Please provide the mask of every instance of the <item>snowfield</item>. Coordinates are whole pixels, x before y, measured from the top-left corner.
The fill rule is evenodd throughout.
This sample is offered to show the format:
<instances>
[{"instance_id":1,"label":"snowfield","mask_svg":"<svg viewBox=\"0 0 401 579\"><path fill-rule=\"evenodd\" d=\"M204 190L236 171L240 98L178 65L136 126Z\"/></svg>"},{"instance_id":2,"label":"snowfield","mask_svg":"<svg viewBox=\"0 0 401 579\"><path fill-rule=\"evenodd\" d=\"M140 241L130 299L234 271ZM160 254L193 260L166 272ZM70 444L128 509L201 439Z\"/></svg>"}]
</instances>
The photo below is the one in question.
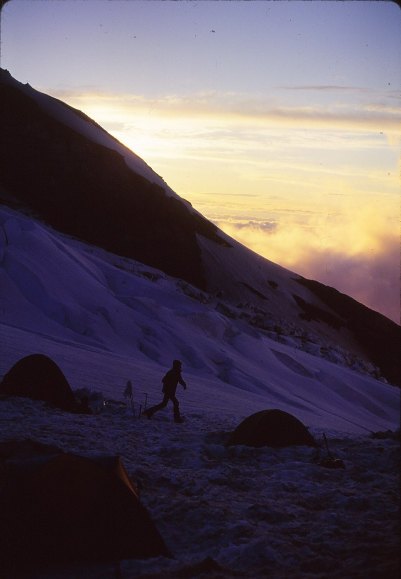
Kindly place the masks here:
<instances>
[{"instance_id":1,"label":"snowfield","mask_svg":"<svg viewBox=\"0 0 401 579\"><path fill-rule=\"evenodd\" d=\"M46 354L58 364L74 390L87 389L94 415L74 415L25 399L0 399L0 441L28 438L77 453L95 452L120 456L131 478L141 486L141 498L175 558L121 562L119 571L106 565L53 570L40 576L56 578L233 577L268 578L396 578L399 570L399 439L394 433L399 427L400 389L375 378L375 371L347 355L343 348L328 350L323 343L302 343L295 335L253 328L243 318L226 316L221 302L154 269L60 235L31 218L1 206L0 217L0 378L22 357L34 353ZM322 447L318 450L300 446L284 449L225 447L226 436L250 413L269 408L279 408L301 419ZM161 400L161 379L175 357L181 359L188 390L178 392L185 424L173 424L170 406L150 420L137 417L140 410ZM329 469L317 463L328 455L323 443L323 432L327 436L330 452L343 461L345 468ZM128 379L133 382L134 408L126 404L123 394Z\"/></svg>"},{"instance_id":2,"label":"snowfield","mask_svg":"<svg viewBox=\"0 0 401 579\"><path fill-rule=\"evenodd\" d=\"M376 439L366 435L347 435L327 432L330 451L344 462L345 469L330 469L317 465L317 459L328 456L323 446L320 451L306 447L293 447L284 449L225 447L226 435L239 423L235 411L231 417L207 408L189 409L184 424L173 424L171 408L160 413L150 421L143 417L139 420L125 404L108 404L100 413L90 416L69 414L26 399L8 399L0 403L1 440L28 438L57 446L66 451L86 454L90 452L120 455L131 478L141 486L141 502L146 506L175 558L121 561L119 576L128 579L151 577L218 577L281 578L287 577L396 578L399 558L399 442L393 438ZM41 574L43 578L98 578L115 577L112 565L74 567ZM313 428L312 433L322 443L322 431ZM182 406L187 406L182 394Z\"/></svg>"}]
</instances>

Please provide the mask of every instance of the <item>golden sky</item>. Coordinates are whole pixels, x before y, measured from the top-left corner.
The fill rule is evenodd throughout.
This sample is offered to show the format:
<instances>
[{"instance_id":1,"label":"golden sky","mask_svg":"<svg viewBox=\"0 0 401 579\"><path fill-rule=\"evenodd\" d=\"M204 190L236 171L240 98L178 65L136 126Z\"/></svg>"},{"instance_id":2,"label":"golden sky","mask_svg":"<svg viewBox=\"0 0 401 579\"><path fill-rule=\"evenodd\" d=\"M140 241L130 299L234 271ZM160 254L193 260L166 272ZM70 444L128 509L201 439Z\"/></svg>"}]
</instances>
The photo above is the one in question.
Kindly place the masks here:
<instances>
[{"instance_id":1,"label":"golden sky","mask_svg":"<svg viewBox=\"0 0 401 579\"><path fill-rule=\"evenodd\" d=\"M401 11L393 2L275 2L267 0L244 2L201 2L74 0L43 2L20 0L6 4L2 14L2 64L16 79L61 99L86 113L148 163L179 194L229 234L262 255L298 273L331 285L399 322L400 259L399 250L401 118Z\"/></svg>"}]
</instances>

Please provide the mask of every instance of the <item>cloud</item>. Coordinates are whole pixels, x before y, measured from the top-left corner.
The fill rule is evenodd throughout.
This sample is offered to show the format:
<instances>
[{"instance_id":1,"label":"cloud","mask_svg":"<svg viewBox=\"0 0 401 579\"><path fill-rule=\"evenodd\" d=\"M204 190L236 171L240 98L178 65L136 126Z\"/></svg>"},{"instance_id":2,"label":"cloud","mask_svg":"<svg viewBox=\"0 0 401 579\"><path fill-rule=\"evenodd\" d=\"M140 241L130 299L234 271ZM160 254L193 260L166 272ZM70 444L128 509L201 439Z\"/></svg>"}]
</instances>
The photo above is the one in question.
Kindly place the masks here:
<instances>
[{"instance_id":1,"label":"cloud","mask_svg":"<svg viewBox=\"0 0 401 579\"><path fill-rule=\"evenodd\" d=\"M399 187L394 151L398 152L401 141L401 112L389 107L368 102L359 106L279 106L272 99L244 94L212 91L183 96L174 94L151 98L138 94L109 93L88 87L81 91L60 91L53 94L89 115L114 136L146 161L178 194L190 199L192 194L232 192L248 195L254 191L284 194L290 190L297 190L300 196L306 196L311 192L326 194L354 190L373 192L386 191Z\"/></svg>"},{"instance_id":2,"label":"cloud","mask_svg":"<svg viewBox=\"0 0 401 579\"><path fill-rule=\"evenodd\" d=\"M346 92L367 93L371 94L371 90L364 87L351 86L341 85L293 85L295 86L288 85L277 87L284 90L293 91L310 91L314 92L318 91L331 92Z\"/></svg>"},{"instance_id":3,"label":"cloud","mask_svg":"<svg viewBox=\"0 0 401 579\"><path fill-rule=\"evenodd\" d=\"M247 230L254 232L272 233L276 230L278 225L276 222L270 221L248 220L244 221L238 220L229 220L230 224L236 231Z\"/></svg>"},{"instance_id":4,"label":"cloud","mask_svg":"<svg viewBox=\"0 0 401 579\"><path fill-rule=\"evenodd\" d=\"M257 125L266 124L282 127L328 129L335 131L378 131L401 135L401 111L399 107L389 107L381 102L360 102L353 104L349 101L326 105L314 104L307 106L279 105L265 96L242 93L210 91L187 95L171 94L153 98L127 93L120 94L90 89L67 91L46 89L49 93L76 106L91 110L115 111L115 114L123 113L126 118L140 114L181 119L203 120L208 117L211 122L218 120L223 123ZM315 86L307 90L330 91L336 90L347 91L355 91L356 87ZM308 87L291 87L291 90L306 90Z\"/></svg>"},{"instance_id":5,"label":"cloud","mask_svg":"<svg viewBox=\"0 0 401 579\"><path fill-rule=\"evenodd\" d=\"M356 255L349 255L332 250L324 251L317 251L310 253L307 259L301 264L302 274L334 287L340 291L349 295L371 308L382 313L399 324L400 320L400 271L399 266L400 260L399 239L389 236L385 242L371 254L360 253Z\"/></svg>"},{"instance_id":6,"label":"cloud","mask_svg":"<svg viewBox=\"0 0 401 579\"><path fill-rule=\"evenodd\" d=\"M219 227L238 240L266 258L308 278L317 280L355 298L358 301L400 323L400 242L396 228L385 223L371 207L347 212L348 217L342 213L325 225L322 219L323 215L317 212L309 217L303 212L301 219L296 213L282 215L273 227L263 228L264 221L253 220L240 222L234 220L218 221Z\"/></svg>"}]
</instances>

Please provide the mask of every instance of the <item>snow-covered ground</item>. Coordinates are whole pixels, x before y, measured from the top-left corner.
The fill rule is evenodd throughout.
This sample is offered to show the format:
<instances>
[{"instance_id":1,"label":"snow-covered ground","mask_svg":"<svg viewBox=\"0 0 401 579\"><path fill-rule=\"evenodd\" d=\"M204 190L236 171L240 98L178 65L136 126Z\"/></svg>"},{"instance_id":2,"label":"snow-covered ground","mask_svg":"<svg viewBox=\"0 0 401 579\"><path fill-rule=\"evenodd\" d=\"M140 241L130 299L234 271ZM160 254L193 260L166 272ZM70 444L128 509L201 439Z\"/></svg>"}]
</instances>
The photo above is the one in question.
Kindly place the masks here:
<instances>
[{"instance_id":1,"label":"snow-covered ground","mask_svg":"<svg viewBox=\"0 0 401 579\"><path fill-rule=\"evenodd\" d=\"M121 576L128 579L143 577L267 577L393 578L397 576L399 537L399 442L392 436L373 438L372 433L399 429L399 389L374 378L371 372L339 351L327 351L321 344L301 343L292 336L259 330L239 317L227 317L218 301L156 270L70 239L5 207L0 207L0 379L23 355L45 353L59 365L74 391L83 387L109 401L105 406L93 400L94 415L73 415L24 399L0 399L0 439L29 438L78 453L90 451L120 455L131 477L142 486L141 498L175 558L121 562ZM303 446L278 450L225 447L226 436L249 414L267 408L281 408L303 421L321 445L320 458L327 456L321 437L327 436L331 452L345 463L345 469L329 469L318 465L318 451ZM182 360L187 389L178 391L185 424L174 424L170 407L149 420L138 418L139 408L161 400L161 378L176 357ZM114 577L114 570L108 566L52 572L52 577ZM123 393L128 379L134 387L134 412L125 405Z\"/></svg>"},{"instance_id":2,"label":"snow-covered ground","mask_svg":"<svg viewBox=\"0 0 401 579\"><path fill-rule=\"evenodd\" d=\"M330 451L344 462L345 469L328 469L317 464L319 451L303 446L284 449L225 447L226 434L237 425L240 408L233 408L224 415L208 406L188 409L186 423L177 425L171 421L171 410L158 414L151 421L133 416L129 408L115 404L92 416L68 414L25 399L9 399L0 403L0 439L26 438L57 445L64 450L77 453L94 452L120 455L130 475L141 486L141 498L174 556L172 560L163 558L121 562L121 577L128 579L144 577L222 577L279 578L283 577L396 578L399 552L399 442L391 438L375 439L365 435L348 435L327 433ZM103 566L87 566L39 575L48 578L105 578L114 576L112 567ZM322 430L312 429L313 435L322 442ZM322 448L320 458L326 457L326 451ZM210 570L202 576L198 569ZM180 574L188 566L188 574ZM218 565L221 572L213 574Z\"/></svg>"}]
</instances>

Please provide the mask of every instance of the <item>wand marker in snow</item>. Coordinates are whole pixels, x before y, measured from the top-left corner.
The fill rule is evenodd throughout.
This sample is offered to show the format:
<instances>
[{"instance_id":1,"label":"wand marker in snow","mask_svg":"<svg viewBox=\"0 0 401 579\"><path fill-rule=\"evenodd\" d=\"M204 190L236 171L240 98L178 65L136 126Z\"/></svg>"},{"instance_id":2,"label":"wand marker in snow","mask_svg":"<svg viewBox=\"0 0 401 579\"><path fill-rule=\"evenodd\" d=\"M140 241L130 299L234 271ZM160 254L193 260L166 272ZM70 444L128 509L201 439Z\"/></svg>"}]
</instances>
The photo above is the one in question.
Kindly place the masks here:
<instances>
[{"instance_id":1,"label":"wand marker in snow","mask_svg":"<svg viewBox=\"0 0 401 579\"><path fill-rule=\"evenodd\" d=\"M328 457L327 459L320 460L318 464L325 467L330 468L336 469L340 468L344 469L345 468L345 464L344 463L341 459L334 457L331 453L329 449L328 442L325 433L323 433L323 437Z\"/></svg>"},{"instance_id":2,"label":"wand marker in snow","mask_svg":"<svg viewBox=\"0 0 401 579\"><path fill-rule=\"evenodd\" d=\"M328 444L328 443L325 433L323 433L323 437L327 453L329 457L329 458L333 458L333 457L329 449Z\"/></svg>"}]
</instances>

